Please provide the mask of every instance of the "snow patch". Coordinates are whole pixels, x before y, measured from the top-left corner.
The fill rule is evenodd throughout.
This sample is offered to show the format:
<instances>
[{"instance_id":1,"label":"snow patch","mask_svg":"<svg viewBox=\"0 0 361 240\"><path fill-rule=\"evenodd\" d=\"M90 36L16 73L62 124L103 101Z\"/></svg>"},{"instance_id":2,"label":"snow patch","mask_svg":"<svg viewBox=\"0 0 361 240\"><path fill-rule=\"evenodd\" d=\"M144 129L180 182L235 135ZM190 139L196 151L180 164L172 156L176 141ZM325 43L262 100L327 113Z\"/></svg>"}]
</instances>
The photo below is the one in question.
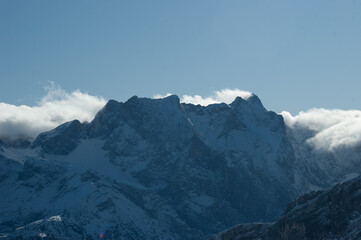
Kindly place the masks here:
<instances>
[{"instance_id":1,"label":"snow patch","mask_svg":"<svg viewBox=\"0 0 361 240\"><path fill-rule=\"evenodd\" d=\"M50 221L62 222L61 216L59 215L57 216L53 216L48 219Z\"/></svg>"},{"instance_id":2,"label":"snow patch","mask_svg":"<svg viewBox=\"0 0 361 240\"><path fill-rule=\"evenodd\" d=\"M72 165L78 172L83 172L89 169L93 170L101 175L107 176L125 184L130 185L137 188L144 188L141 184L128 173L121 170L121 168L111 163L106 155L107 152L102 149L104 145L104 140L94 139L89 140L83 140L78 146L75 150L68 155L64 156L56 156L52 155L48 157L61 161L65 161Z\"/></svg>"},{"instance_id":3,"label":"snow patch","mask_svg":"<svg viewBox=\"0 0 361 240\"><path fill-rule=\"evenodd\" d=\"M40 233L37 235L41 238L45 238L47 235L44 233Z\"/></svg>"},{"instance_id":4,"label":"snow patch","mask_svg":"<svg viewBox=\"0 0 361 240\"><path fill-rule=\"evenodd\" d=\"M4 148L2 153L0 154L7 158L15 161L22 164L26 161L25 160L29 158L30 157L38 157L38 153L37 152L33 150L28 148L26 149L7 148L6 148Z\"/></svg>"}]
</instances>

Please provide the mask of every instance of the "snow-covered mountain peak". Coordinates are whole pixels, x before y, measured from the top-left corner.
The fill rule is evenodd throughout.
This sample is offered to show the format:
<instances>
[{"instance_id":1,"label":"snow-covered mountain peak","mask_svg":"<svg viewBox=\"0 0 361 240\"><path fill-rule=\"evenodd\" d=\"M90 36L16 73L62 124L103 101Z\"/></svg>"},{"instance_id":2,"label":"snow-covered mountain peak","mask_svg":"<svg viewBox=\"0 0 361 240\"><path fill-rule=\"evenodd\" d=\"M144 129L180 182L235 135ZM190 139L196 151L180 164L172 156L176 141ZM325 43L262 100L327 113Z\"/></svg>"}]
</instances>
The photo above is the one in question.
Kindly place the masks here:
<instances>
[{"instance_id":1,"label":"snow-covered mountain peak","mask_svg":"<svg viewBox=\"0 0 361 240\"><path fill-rule=\"evenodd\" d=\"M253 94L247 99L247 103L248 102L251 104L255 107L261 108L265 110L265 109L261 101L257 95Z\"/></svg>"},{"instance_id":2,"label":"snow-covered mountain peak","mask_svg":"<svg viewBox=\"0 0 361 240\"><path fill-rule=\"evenodd\" d=\"M241 98L243 97L236 97L234 101L229 105L234 108L239 109L243 108L252 109L253 112L257 111L261 111L263 112L267 111L264 107L261 101L258 97L257 95L253 94L246 99Z\"/></svg>"},{"instance_id":3,"label":"snow-covered mountain peak","mask_svg":"<svg viewBox=\"0 0 361 240\"><path fill-rule=\"evenodd\" d=\"M170 104L179 104L180 102L180 100L178 96L176 95L171 95L164 98L160 99L158 99L158 101L162 101L167 102Z\"/></svg>"},{"instance_id":4,"label":"snow-covered mountain peak","mask_svg":"<svg viewBox=\"0 0 361 240\"><path fill-rule=\"evenodd\" d=\"M43 233L55 239L97 239L100 230L105 231L108 239L202 239L237 223L253 221L272 221L278 218L289 201L296 198L298 193L310 190L313 185L322 186L315 176L320 176L326 186L331 180L324 177L326 167L319 165L320 161L305 153L310 150L295 151L281 115L265 109L257 96L253 95L246 99L238 97L231 104L219 103L206 106L181 103L175 94L162 99L139 98L135 96L124 102L110 100L96 115L90 123L82 123L76 120L61 125L50 131L40 134L28 149L16 149L0 143L0 191L4 197L0 199L0 231L10 235L25 234L16 230L24 226L29 229L26 236ZM344 167L342 174L354 171L356 164L350 164L347 169L344 162L331 166L338 171ZM43 221L49 217L61 215L62 222ZM41 224L34 228L33 222L42 219ZM70 234L64 236L63 231Z\"/></svg>"},{"instance_id":5,"label":"snow-covered mountain peak","mask_svg":"<svg viewBox=\"0 0 361 240\"><path fill-rule=\"evenodd\" d=\"M122 103L119 102L115 100L109 100L106 104L98 113L103 111L108 112L113 112L118 110Z\"/></svg>"},{"instance_id":6,"label":"snow-covered mountain peak","mask_svg":"<svg viewBox=\"0 0 361 240\"><path fill-rule=\"evenodd\" d=\"M149 103L147 104L156 103L162 103L175 104L179 104L180 102L180 100L178 96L176 95L169 95L163 98L151 98L134 96L128 99L125 103L126 104L144 104Z\"/></svg>"},{"instance_id":7,"label":"snow-covered mountain peak","mask_svg":"<svg viewBox=\"0 0 361 240\"><path fill-rule=\"evenodd\" d=\"M128 101L124 102L123 109L133 115L137 113L143 113L148 115L154 113L152 114L165 115L170 114L170 113L175 111L179 111L180 103L180 99L175 95L170 95L170 96L163 98L156 99L146 98L139 98L135 96L129 99Z\"/></svg>"}]
</instances>

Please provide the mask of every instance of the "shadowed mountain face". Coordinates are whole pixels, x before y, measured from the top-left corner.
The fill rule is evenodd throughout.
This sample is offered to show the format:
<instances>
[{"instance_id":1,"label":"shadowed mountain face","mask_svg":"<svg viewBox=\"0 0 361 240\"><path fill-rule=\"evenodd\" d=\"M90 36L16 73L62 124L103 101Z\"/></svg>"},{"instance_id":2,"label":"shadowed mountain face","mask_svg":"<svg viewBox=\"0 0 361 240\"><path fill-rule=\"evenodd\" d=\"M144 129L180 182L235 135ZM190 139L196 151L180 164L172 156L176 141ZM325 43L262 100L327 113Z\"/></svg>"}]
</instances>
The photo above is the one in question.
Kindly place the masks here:
<instances>
[{"instance_id":1,"label":"shadowed mountain face","mask_svg":"<svg viewBox=\"0 0 361 240\"><path fill-rule=\"evenodd\" d=\"M90 123L81 123L76 120L63 124L51 131L40 134L29 147L22 145L21 149L13 145L0 143L0 195L0 236L11 239L19 236L54 239L98 239L101 232L108 239L203 239L238 223L260 221L275 221L284 210L288 202L296 198L300 192L309 190L307 183L315 187L319 180L307 181L302 177L312 175L314 168L305 168L306 161L295 157L301 151L293 149L298 145L291 142L282 117L265 109L257 96L253 95L248 99L236 98L232 104L214 104L206 107L180 103L177 95L161 99L152 99L133 97L126 102L109 101ZM322 168L316 170L322 172Z\"/></svg>"},{"instance_id":2,"label":"shadowed mountain face","mask_svg":"<svg viewBox=\"0 0 361 240\"><path fill-rule=\"evenodd\" d=\"M244 240L248 239L271 240L277 239L282 240L326 240L331 239L346 240L361 239L361 178L356 178L345 183L339 184L328 190L319 191L304 195L297 200L288 205L284 213L278 221L272 224L240 224L214 236L212 239L217 240L230 240L235 239Z\"/></svg>"}]
</instances>

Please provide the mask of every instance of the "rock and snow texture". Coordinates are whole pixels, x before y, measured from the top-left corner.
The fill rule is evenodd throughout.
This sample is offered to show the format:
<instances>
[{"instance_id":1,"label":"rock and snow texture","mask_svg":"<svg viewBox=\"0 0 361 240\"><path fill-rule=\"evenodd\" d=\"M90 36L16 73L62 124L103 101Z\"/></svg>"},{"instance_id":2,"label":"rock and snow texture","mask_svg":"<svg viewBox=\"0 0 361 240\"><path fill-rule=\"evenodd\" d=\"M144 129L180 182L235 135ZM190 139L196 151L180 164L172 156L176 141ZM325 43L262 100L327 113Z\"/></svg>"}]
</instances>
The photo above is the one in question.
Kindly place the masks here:
<instances>
[{"instance_id":1,"label":"rock and snow texture","mask_svg":"<svg viewBox=\"0 0 361 240\"><path fill-rule=\"evenodd\" d=\"M81 123L76 120L61 125L50 131L42 133L30 144L0 143L0 237L10 240L19 236L49 239L99 239L99 234L103 234L106 239L204 239L237 223L260 221L275 221L282 213L289 201L296 199L299 193L327 186L335 180L331 176L322 183L319 178L304 179L318 171L326 175L325 168L314 163L309 170L301 159L301 147L295 143L281 116L266 110L256 95L251 95L246 99L238 97L230 104L213 104L206 106L180 103L177 96L169 96L163 99L152 99L133 97L123 103L111 100L97 114L91 123ZM340 174L355 174L340 164ZM62 221L48 220L57 215Z\"/></svg>"},{"instance_id":2,"label":"rock and snow texture","mask_svg":"<svg viewBox=\"0 0 361 240\"><path fill-rule=\"evenodd\" d=\"M347 182L339 184L330 189L321 191L316 191L302 196L297 200L289 204L287 208L279 220L272 224L264 224L260 223L256 224L241 224L213 236L211 239L216 240L245 240L249 239L270 240L303 240L307 239L318 240L328 240L332 239L343 240L350 240L361 239L361 178L359 177Z\"/></svg>"}]
</instances>

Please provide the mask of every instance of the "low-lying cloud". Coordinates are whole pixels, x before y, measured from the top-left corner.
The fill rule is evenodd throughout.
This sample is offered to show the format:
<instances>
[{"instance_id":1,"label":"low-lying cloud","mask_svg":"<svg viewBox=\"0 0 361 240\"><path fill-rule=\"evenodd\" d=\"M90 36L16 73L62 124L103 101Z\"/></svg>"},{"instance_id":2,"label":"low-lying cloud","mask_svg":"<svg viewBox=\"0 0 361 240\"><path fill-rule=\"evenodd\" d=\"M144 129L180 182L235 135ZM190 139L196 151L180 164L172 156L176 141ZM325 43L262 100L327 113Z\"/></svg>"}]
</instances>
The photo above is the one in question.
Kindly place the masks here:
<instances>
[{"instance_id":1,"label":"low-lying cloud","mask_svg":"<svg viewBox=\"0 0 361 240\"><path fill-rule=\"evenodd\" d=\"M246 100L251 96L252 96L252 93L250 92L237 89L221 89L223 90L215 91L211 96L205 97L203 97L199 95L183 95L180 100L181 102L186 103L190 103L192 104L206 106L211 104L220 103L226 103L228 104L234 101L236 97L241 97ZM158 94L154 95L153 98L163 98L171 95L172 94L168 93L164 95Z\"/></svg>"},{"instance_id":2,"label":"low-lying cloud","mask_svg":"<svg viewBox=\"0 0 361 240\"><path fill-rule=\"evenodd\" d=\"M308 129L316 133L311 137L304 140L318 149L330 151L334 150L340 147L352 147L361 142L361 111L357 110L339 110L317 109L311 109L305 112L300 112L298 115L294 116L287 112L282 112L286 125L294 131L295 135L301 129Z\"/></svg>"},{"instance_id":3,"label":"low-lying cloud","mask_svg":"<svg viewBox=\"0 0 361 240\"><path fill-rule=\"evenodd\" d=\"M0 102L0 137L15 139L23 137L36 137L41 132L50 130L65 122L77 119L82 122L92 120L97 112L104 106L106 102L103 98L89 95L89 94L80 92L79 90L68 93L59 87L55 87L53 83L52 83L51 87L47 88L47 93L36 106L28 106L24 105L18 106Z\"/></svg>"}]
</instances>

